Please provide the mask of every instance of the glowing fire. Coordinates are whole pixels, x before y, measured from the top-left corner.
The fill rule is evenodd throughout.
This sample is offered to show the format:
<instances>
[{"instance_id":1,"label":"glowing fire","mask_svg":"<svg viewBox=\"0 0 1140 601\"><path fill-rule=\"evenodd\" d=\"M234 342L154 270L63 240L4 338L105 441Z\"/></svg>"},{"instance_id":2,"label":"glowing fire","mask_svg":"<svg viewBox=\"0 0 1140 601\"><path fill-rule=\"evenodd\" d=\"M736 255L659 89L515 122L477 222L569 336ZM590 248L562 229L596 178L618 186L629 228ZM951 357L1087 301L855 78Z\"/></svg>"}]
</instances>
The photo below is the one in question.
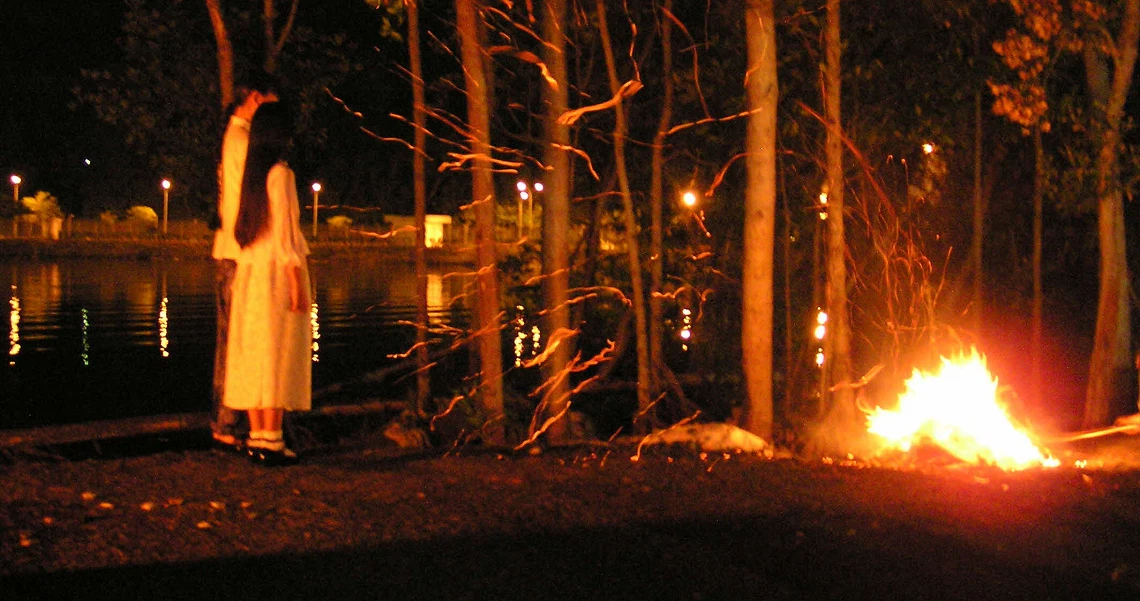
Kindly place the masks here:
<instances>
[{"instance_id":1,"label":"glowing fire","mask_svg":"<svg viewBox=\"0 0 1140 601\"><path fill-rule=\"evenodd\" d=\"M868 416L868 431L883 438L889 447L908 452L914 443L928 440L965 462L993 465L1005 470L1016 470L1039 466L1054 467L1058 462L1035 445L1027 432L1014 424L998 399L998 384L975 349L967 356L963 355L950 359L943 357L941 367L934 374L915 369L899 398L898 409L891 411L876 407Z\"/></svg>"}]
</instances>

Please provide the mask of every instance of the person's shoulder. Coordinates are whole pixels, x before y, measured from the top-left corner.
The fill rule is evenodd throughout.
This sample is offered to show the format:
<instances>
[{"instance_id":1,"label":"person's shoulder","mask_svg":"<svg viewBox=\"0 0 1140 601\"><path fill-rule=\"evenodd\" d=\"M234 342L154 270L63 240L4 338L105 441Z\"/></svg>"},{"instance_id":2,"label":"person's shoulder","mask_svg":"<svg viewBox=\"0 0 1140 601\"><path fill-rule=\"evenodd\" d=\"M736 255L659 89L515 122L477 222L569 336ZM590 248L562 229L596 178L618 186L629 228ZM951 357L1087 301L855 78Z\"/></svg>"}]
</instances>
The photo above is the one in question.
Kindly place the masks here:
<instances>
[{"instance_id":1,"label":"person's shoulder","mask_svg":"<svg viewBox=\"0 0 1140 601\"><path fill-rule=\"evenodd\" d=\"M269 171L267 177L268 179L273 180L281 179L287 182L295 178L294 172L286 161L279 161L272 166Z\"/></svg>"}]
</instances>

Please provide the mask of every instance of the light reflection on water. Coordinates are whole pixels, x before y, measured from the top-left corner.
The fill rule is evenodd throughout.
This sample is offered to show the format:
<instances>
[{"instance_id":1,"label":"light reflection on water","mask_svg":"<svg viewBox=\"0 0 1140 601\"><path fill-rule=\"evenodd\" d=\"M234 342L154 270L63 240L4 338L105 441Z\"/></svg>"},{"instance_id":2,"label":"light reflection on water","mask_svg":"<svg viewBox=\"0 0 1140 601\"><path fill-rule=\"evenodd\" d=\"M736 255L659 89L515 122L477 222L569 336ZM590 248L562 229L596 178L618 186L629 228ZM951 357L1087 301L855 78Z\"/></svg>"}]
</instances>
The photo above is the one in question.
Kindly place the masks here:
<instances>
[{"instance_id":1,"label":"light reflection on water","mask_svg":"<svg viewBox=\"0 0 1140 601\"><path fill-rule=\"evenodd\" d=\"M39 261L0 258L0 281L9 283L8 363L0 367L0 429L208 409L212 375L215 331L214 266L207 260L157 261L82 259ZM411 263L389 262L376 266L348 260L312 263L313 295L310 316L313 338L313 389L351 379L392 362L386 355L404 352L414 341L414 330L395 322L415 319L415 276ZM447 304L462 293L463 279L447 277L436 271L428 277L429 310L433 321L451 321Z\"/></svg>"}]
</instances>

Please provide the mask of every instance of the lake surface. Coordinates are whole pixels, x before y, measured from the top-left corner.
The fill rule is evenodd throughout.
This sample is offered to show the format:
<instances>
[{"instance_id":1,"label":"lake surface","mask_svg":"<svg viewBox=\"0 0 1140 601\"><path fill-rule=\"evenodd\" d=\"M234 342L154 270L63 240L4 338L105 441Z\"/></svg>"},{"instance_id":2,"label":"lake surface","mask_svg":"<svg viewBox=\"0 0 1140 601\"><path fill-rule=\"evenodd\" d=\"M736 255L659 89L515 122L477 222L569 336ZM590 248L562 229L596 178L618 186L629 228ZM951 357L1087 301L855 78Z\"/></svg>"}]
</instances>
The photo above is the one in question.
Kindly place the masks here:
<instances>
[{"instance_id":1,"label":"lake surface","mask_svg":"<svg viewBox=\"0 0 1140 601\"><path fill-rule=\"evenodd\" d=\"M0 430L95 420L209 410L215 335L215 305L212 262L204 260L65 259L46 260L0 259L0 284L6 289L7 329L6 359L0 367ZM405 352L414 341L414 328L397 322L415 320L415 277L412 263L358 259L314 262L310 268L315 293L312 314L314 342L313 387L318 391L394 363L389 356ZM446 269L434 269L429 276L429 308L433 321L449 321L451 300L462 293L463 278L446 276Z\"/></svg>"}]
</instances>

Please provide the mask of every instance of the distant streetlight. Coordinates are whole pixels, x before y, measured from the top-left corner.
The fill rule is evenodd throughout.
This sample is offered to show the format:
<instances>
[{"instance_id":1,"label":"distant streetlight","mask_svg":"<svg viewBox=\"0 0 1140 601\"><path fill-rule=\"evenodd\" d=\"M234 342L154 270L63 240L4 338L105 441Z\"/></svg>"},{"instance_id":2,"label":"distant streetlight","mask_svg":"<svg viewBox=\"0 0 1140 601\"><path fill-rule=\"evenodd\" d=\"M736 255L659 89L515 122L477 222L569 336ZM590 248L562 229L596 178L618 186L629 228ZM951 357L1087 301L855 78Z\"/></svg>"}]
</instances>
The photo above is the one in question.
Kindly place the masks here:
<instances>
[{"instance_id":1,"label":"distant streetlight","mask_svg":"<svg viewBox=\"0 0 1140 601\"><path fill-rule=\"evenodd\" d=\"M10 177L10 181L13 186L13 193L14 203L17 211L19 206L19 186L23 179L19 175L13 174ZM18 219L14 213L12 225L13 233L13 237L18 237Z\"/></svg>"},{"instance_id":2,"label":"distant streetlight","mask_svg":"<svg viewBox=\"0 0 1140 601\"><path fill-rule=\"evenodd\" d=\"M22 182L22 178L18 175L14 174L10 176L10 181L13 186L14 203L18 205L19 203L19 187Z\"/></svg>"},{"instance_id":3,"label":"distant streetlight","mask_svg":"<svg viewBox=\"0 0 1140 601\"><path fill-rule=\"evenodd\" d=\"M322 185L318 182L314 182L311 186L313 193L313 208L312 231L312 238L315 240L317 236L318 218L319 194L322 189Z\"/></svg>"},{"instance_id":4,"label":"distant streetlight","mask_svg":"<svg viewBox=\"0 0 1140 601\"><path fill-rule=\"evenodd\" d=\"M694 192L690 191L685 191L682 196L682 202L687 208L692 209L696 207L697 201L697 196Z\"/></svg>"},{"instance_id":5,"label":"distant streetlight","mask_svg":"<svg viewBox=\"0 0 1140 601\"><path fill-rule=\"evenodd\" d=\"M163 190L163 215L162 234L165 236L168 230L168 216L169 194L172 184L172 182L168 179L163 179L161 182L161 186Z\"/></svg>"},{"instance_id":6,"label":"distant streetlight","mask_svg":"<svg viewBox=\"0 0 1140 601\"><path fill-rule=\"evenodd\" d=\"M523 203L529 200L530 196L527 183L521 180L516 183L516 189L518 190L517 213L516 222L517 236L520 241L523 237L523 218L524 212L523 207ZM530 229L528 226L528 234Z\"/></svg>"}]
</instances>

